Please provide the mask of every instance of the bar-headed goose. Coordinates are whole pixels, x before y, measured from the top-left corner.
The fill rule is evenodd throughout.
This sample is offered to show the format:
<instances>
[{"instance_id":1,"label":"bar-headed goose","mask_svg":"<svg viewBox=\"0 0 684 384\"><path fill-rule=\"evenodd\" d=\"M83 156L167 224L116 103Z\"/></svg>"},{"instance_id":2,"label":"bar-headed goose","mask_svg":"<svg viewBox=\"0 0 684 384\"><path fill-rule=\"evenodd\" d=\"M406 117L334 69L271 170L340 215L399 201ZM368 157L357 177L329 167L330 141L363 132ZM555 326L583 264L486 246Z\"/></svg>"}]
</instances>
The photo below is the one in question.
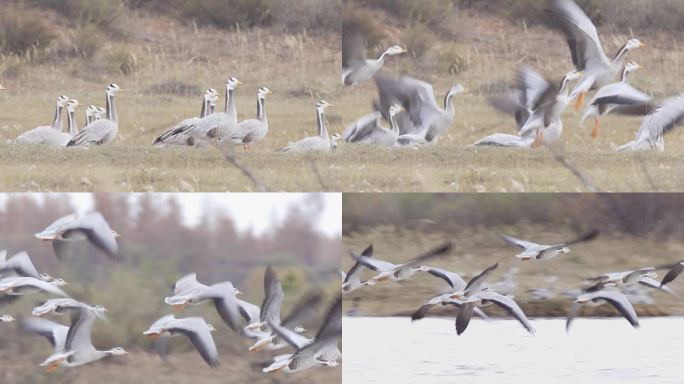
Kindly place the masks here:
<instances>
[{"instance_id":1,"label":"bar-headed goose","mask_svg":"<svg viewBox=\"0 0 684 384\"><path fill-rule=\"evenodd\" d=\"M632 305L626 296L620 292L601 289L593 292L584 292L579 294L572 303L571 308L566 321L566 332L569 331L572 321L578 314L579 308L583 305L589 305L596 306L608 303L615 307L626 320L635 328L639 327L638 317Z\"/></svg>"},{"instance_id":2,"label":"bar-headed goose","mask_svg":"<svg viewBox=\"0 0 684 384\"><path fill-rule=\"evenodd\" d=\"M242 84L236 77L231 77L226 82L225 89L224 111L212 113L202 118L195 124L186 131L194 140L194 145L204 143L211 139L215 138L219 139L228 136L236 129L237 123L237 116L235 100L235 94L237 86Z\"/></svg>"},{"instance_id":3,"label":"bar-headed goose","mask_svg":"<svg viewBox=\"0 0 684 384\"><path fill-rule=\"evenodd\" d=\"M52 242L53 249L57 257L61 260L68 254L68 243L82 241L86 240L106 254L111 259L115 261L120 261L120 257L118 245L116 239L120 235L111 229L109 225L100 212L92 212L84 215L74 214L68 215L58 219L41 232L34 235L39 239Z\"/></svg>"},{"instance_id":4,"label":"bar-headed goose","mask_svg":"<svg viewBox=\"0 0 684 384\"><path fill-rule=\"evenodd\" d=\"M684 120L684 92L678 96L666 100L653 112L645 117L639 130L638 129L636 140L616 148L616 152L651 150L665 151L664 136L671 132L681 124Z\"/></svg>"},{"instance_id":5,"label":"bar-headed goose","mask_svg":"<svg viewBox=\"0 0 684 384\"><path fill-rule=\"evenodd\" d=\"M638 48L644 47L643 43L637 39L631 39L622 47L612 59L607 56L601 44L596 27L583 10L572 0L549 0L550 6L554 20L564 34L570 49L573 63L578 71L583 71L583 77L576 85L571 95L571 99L576 100L576 111L583 106L585 94L591 89L604 86L614 81L624 64L625 57L629 51Z\"/></svg>"},{"instance_id":6,"label":"bar-headed goose","mask_svg":"<svg viewBox=\"0 0 684 384\"><path fill-rule=\"evenodd\" d=\"M64 147L65 143L64 139L66 134L62 131L63 127L62 116L63 109L67 106L69 99L66 95L62 95L57 98L54 118L51 126L40 126L24 133L18 136L14 143L17 144L46 145L52 147Z\"/></svg>"},{"instance_id":7,"label":"bar-headed goose","mask_svg":"<svg viewBox=\"0 0 684 384\"><path fill-rule=\"evenodd\" d=\"M400 105L392 105L389 110L389 116L390 128L383 127L380 123L381 114L379 112L363 117L359 120L348 127L343 134L343 137L346 142L353 143L379 145L389 147L395 146L400 135L399 128L396 119L397 114L405 110Z\"/></svg>"},{"instance_id":8,"label":"bar-headed goose","mask_svg":"<svg viewBox=\"0 0 684 384\"><path fill-rule=\"evenodd\" d=\"M119 127L118 122L118 115L115 102L116 93L124 91L116 84L109 84L106 89L106 118L97 120L85 127L68 142L67 146L79 146L102 145L108 144L115 140L118 134Z\"/></svg>"},{"instance_id":9,"label":"bar-headed goose","mask_svg":"<svg viewBox=\"0 0 684 384\"><path fill-rule=\"evenodd\" d=\"M218 356L218 352L212 336L211 332L216 331L214 327L206 322L204 318L199 317L176 318L172 315L167 315L154 322L143 334L149 337L183 335L187 336L195 348L200 354L202 358L210 367L215 368L219 366Z\"/></svg>"},{"instance_id":10,"label":"bar-headed goose","mask_svg":"<svg viewBox=\"0 0 684 384\"><path fill-rule=\"evenodd\" d=\"M175 126L169 129L156 138L152 145L193 145L190 141L191 136L187 134L187 131L210 113L210 104L212 100L215 102L219 95L215 89L209 87L205 92L202 98L202 103L199 117L194 117L183 120Z\"/></svg>"},{"instance_id":11,"label":"bar-headed goose","mask_svg":"<svg viewBox=\"0 0 684 384\"><path fill-rule=\"evenodd\" d=\"M403 54L408 51L397 45L392 46L388 48L376 59L368 60L363 37L359 34L345 28L342 41L342 80L345 86L353 86L364 81L371 79L380 69L383 65L386 58L391 56Z\"/></svg>"},{"instance_id":12,"label":"bar-headed goose","mask_svg":"<svg viewBox=\"0 0 684 384\"><path fill-rule=\"evenodd\" d=\"M267 95L272 93L267 87L260 87L257 93L257 108L256 119L250 119L240 122L235 130L228 135L221 138L218 142L228 142L237 145L243 145L244 149L247 150L250 144L258 142L264 139L269 129L265 106L265 100Z\"/></svg>"},{"instance_id":13,"label":"bar-headed goose","mask_svg":"<svg viewBox=\"0 0 684 384\"><path fill-rule=\"evenodd\" d=\"M551 245L543 245L515 238L511 236L500 233L498 235L506 242L522 249L524 251L514 256L517 258L523 260L547 260L555 257L563 253L570 253L570 245L578 244L584 242L591 241L599 235L599 230L591 230L572 240L563 243Z\"/></svg>"},{"instance_id":14,"label":"bar-headed goose","mask_svg":"<svg viewBox=\"0 0 684 384\"><path fill-rule=\"evenodd\" d=\"M332 142L325 123L325 112L327 108L332 107L332 105L322 99L316 104L317 122L317 136L308 137L296 142L291 142L286 146L278 150L280 153L299 153L315 151L332 151Z\"/></svg>"}]
</instances>

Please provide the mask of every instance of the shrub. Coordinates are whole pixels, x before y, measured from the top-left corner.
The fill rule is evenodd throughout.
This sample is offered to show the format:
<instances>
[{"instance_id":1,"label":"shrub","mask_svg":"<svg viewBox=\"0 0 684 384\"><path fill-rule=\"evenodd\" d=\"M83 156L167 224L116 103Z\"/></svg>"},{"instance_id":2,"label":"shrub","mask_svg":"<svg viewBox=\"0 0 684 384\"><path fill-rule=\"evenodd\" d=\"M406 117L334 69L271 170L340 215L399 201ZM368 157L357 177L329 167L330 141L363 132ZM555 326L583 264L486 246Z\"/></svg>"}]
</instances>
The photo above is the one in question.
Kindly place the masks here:
<instances>
[{"instance_id":1,"label":"shrub","mask_svg":"<svg viewBox=\"0 0 684 384\"><path fill-rule=\"evenodd\" d=\"M137 70L138 66L137 56L132 51L125 47L116 47L107 52L103 59L105 62L105 68L112 72L119 72L124 75L130 74Z\"/></svg>"},{"instance_id":2,"label":"shrub","mask_svg":"<svg viewBox=\"0 0 684 384\"><path fill-rule=\"evenodd\" d=\"M81 27L76 30L73 35L73 52L84 58L93 58L95 55L104 44L104 40L102 35L94 24L88 24Z\"/></svg>"},{"instance_id":3,"label":"shrub","mask_svg":"<svg viewBox=\"0 0 684 384\"><path fill-rule=\"evenodd\" d=\"M62 14L77 26L84 26L92 24L102 30L118 36L123 35L123 29L122 24L126 10L123 0L34 0L37 4L54 10Z\"/></svg>"},{"instance_id":4,"label":"shrub","mask_svg":"<svg viewBox=\"0 0 684 384\"><path fill-rule=\"evenodd\" d=\"M202 91L200 87L195 84L190 84L177 80L167 80L151 85L146 91L146 93L156 95L192 96L201 95Z\"/></svg>"},{"instance_id":5,"label":"shrub","mask_svg":"<svg viewBox=\"0 0 684 384\"><path fill-rule=\"evenodd\" d=\"M382 41L387 37L382 27L368 11L361 8L357 8L350 4L345 4L343 12L342 26L343 38L353 38L354 34L362 36L367 48L374 49L381 45Z\"/></svg>"},{"instance_id":6,"label":"shrub","mask_svg":"<svg viewBox=\"0 0 684 384\"><path fill-rule=\"evenodd\" d=\"M429 51L435 39L433 35L425 24L417 23L405 30L402 40L407 50L416 58L421 58Z\"/></svg>"},{"instance_id":7,"label":"shrub","mask_svg":"<svg viewBox=\"0 0 684 384\"><path fill-rule=\"evenodd\" d=\"M341 8L339 0L276 0L273 4L271 13L274 19L273 22L284 29L293 32L298 32L303 30L312 31L332 31L339 32Z\"/></svg>"},{"instance_id":8,"label":"shrub","mask_svg":"<svg viewBox=\"0 0 684 384\"><path fill-rule=\"evenodd\" d=\"M271 21L271 15L269 6L270 0L172 0L179 3L180 15L183 19L192 19L200 24L211 25L223 28L232 28L238 25L245 27L252 27L258 25L268 25Z\"/></svg>"},{"instance_id":9,"label":"shrub","mask_svg":"<svg viewBox=\"0 0 684 384\"><path fill-rule=\"evenodd\" d=\"M30 10L12 6L3 6L3 10L0 14L0 52L7 54L24 55L33 50L39 50L45 48L55 39L56 35L55 30L41 18L35 17Z\"/></svg>"}]
</instances>

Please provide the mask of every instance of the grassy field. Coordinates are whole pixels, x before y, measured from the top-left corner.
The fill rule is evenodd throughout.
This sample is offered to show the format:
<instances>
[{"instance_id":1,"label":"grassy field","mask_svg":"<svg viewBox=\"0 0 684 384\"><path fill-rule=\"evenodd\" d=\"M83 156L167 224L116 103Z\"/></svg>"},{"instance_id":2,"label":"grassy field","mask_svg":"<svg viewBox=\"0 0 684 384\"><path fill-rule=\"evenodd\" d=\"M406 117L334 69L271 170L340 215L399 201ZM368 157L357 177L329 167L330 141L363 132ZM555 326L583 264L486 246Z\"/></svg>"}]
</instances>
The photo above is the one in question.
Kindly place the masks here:
<instances>
[{"instance_id":1,"label":"grassy field","mask_svg":"<svg viewBox=\"0 0 684 384\"><path fill-rule=\"evenodd\" d=\"M513 132L513 120L494 112L486 103L487 96L502 89L518 64L525 62L557 77L569 69L570 59L561 37L541 27L524 28L499 17L480 13L454 16L464 32L450 39L436 39L430 54L418 59L408 55L390 60L386 67L433 82L439 98L454 83L463 83L470 92L457 99L457 121L437 146L416 151L340 145L336 153L281 157L275 150L293 140L313 134L315 127L314 101L321 97L338 106L329 112L329 131L340 132L356 118L369 112L375 90L371 82L354 89L341 89L339 82L340 36L281 33L271 29L229 31L204 27L196 29L170 18L142 16L131 12L131 24L137 26L124 48L136 56L136 70L126 75L116 71L90 70L83 60L72 58L18 67L8 58L1 59L0 70L15 75L0 79L9 90L0 93L0 189L8 191L254 191L258 188L215 149L151 148L153 138L182 119L198 114L201 91L211 86L220 90L229 74L246 83L237 90L239 119L250 118L255 114L255 91L263 84L275 92L265 102L270 126L268 137L247 153L237 149L237 159L271 190L298 191L426 191L475 192L585 191L585 187L546 150L466 149L467 144L495 132ZM684 174L678 166L684 159L677 149L684 139L678 131L667 137L667 152L624 155L613 154L611 148L631 140L641 122L636 118L605 118L600 138L592 142L589 127L580 127L571 111L565 117L566 130L559 146L568 160L584 173L597 188L604 191L675 191L684 189ZM56 96L66 94L85 104L104 103L103 86L114 81L129 92L119 94L120 136L114 144L106 148L56 150L13 147L9 144L19 133L51 121ZM672 36L650 35L642 38L650 46L631 55L647 69L633 75L633 82L658 97L676 94L684 87L681 65L684 54ZM379 11L373 11L392 41L403 42L407 27ZM612 52L627 36L603 35L607 51ZM451 75L447 69L454 60L459 63L459 73Z\"/></svg>"},{"instance_id":2,"label":"grassy field","mask_svg":"<svg viewBox=\"0 0 684 384\"><path fill-rule=\"evenodd\" d=\"M535 301L526 291L533 288L542 288L550 286L545 280L550 275L557 276L558 280L553 288L556 293L578 288L584 279L604 273L622 271L674 262L684 250L684 244L675 240L667 241L612 235L602 235L593 242L572 247L570 253L546 262L523 262L513 257L517 252L517 248L507 245L496 236L494 229L520 237L549 243L565 240L574 233L569 227L557 226L551 231L548 226L540 224L519 225L515 227L491 228L476 227L457 233L447 233L439 229L439 223L425 223L408 229L401 226L385 226L367 227L360 231L345 234L344 242L347 249L359 252L370 243L374 243L375 257L394 262L405 261L445 240L452 240L456 246L450 257L434 260L428 264L459 273L466 280L498 261L499 267L487 282L492 283L499 281L513 266L519 269L516 278L518 286L514 293L516 300L530 316L566 316L570 306L570 300L563 297L544 302ZM396 315L409 315L424 302L448 288L443 281L427 274L421 274L400 284L392 283L362 288L344 296L345 310L356 309L359 314L383 316ZM684 303L664 293L652 292L652 296L657 302L653 305L640 305L635 307L640 315L684 315ZM583 309L583 315L596 315L617 316L618 312L607 306ZM670 286L675 292L684 293L683 283L674 281ZM348 256L343 262L343 266L347 271L354 261ZM455 313L452 309L444 314L451 316Z\"/></svg>"}]
</instances>

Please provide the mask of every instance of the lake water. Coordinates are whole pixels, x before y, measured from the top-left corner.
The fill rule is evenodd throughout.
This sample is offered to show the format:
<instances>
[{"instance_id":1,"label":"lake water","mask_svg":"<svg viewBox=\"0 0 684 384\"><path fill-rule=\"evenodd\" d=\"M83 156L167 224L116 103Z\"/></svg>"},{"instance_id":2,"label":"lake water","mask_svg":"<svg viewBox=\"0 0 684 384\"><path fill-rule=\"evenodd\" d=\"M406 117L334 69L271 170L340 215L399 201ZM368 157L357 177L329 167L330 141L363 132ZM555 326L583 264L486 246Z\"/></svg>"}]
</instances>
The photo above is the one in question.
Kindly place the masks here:
<instances>
[{"instance_id":1,"label":"lake water","mask_svg":"<svg viewBox=\"0 0 684 384\"><path fill-rule=\"evenodd\" d=\"M530 336L515 320L488 320L473 319L463 336L456 335L453 319L426 319L413 323L407 318L364 318L344 317L343 322L343 382L356 384L449 383L499 383L503 384L526 383L684 383L684 317L640 318L641 328L634 330L625 319L597 319L579 318L574 321L569 334L565 333L565 319L536 319L530 320L538 333Z\"/></svg>"}]
</instances>

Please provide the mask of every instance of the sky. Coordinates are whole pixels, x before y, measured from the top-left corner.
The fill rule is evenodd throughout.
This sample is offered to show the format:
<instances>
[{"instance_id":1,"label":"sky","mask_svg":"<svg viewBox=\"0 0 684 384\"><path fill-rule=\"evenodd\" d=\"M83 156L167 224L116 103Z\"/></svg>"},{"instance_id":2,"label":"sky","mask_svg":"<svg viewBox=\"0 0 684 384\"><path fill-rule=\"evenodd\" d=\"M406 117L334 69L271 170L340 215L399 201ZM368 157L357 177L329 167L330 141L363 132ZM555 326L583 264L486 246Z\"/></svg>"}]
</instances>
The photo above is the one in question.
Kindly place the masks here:
<instances>
[{"instance_id":1,"label":"sky","mask_svg":"<svg viewBox=\"0 0 684 384\"><path fill-rule=\"evenodd\" d=\"M203 211L203 207L211 207L215 205L223 209L231 215L238 229L243 231L251 230L256 234L263 233L282 220L284 215L292 204L302 204L307 194L303 193L164 193L163 196L172 196L178 200L183 210L184 220L187 225L196 225ZM342 206L341 193L322 193L324 200L324 206L323 211L317 219L316 227L323 233L329 236L341 236ZM69 194L75 207L78 212L90 212L93 208L93 202L92 195L88 193L75 193ZM0 194L0 207L5 205L8 194ZM31 194L38 200L42 200L42 193ZM132 201L140 194L130 193Z\"/></svg>"}]
</instances>

